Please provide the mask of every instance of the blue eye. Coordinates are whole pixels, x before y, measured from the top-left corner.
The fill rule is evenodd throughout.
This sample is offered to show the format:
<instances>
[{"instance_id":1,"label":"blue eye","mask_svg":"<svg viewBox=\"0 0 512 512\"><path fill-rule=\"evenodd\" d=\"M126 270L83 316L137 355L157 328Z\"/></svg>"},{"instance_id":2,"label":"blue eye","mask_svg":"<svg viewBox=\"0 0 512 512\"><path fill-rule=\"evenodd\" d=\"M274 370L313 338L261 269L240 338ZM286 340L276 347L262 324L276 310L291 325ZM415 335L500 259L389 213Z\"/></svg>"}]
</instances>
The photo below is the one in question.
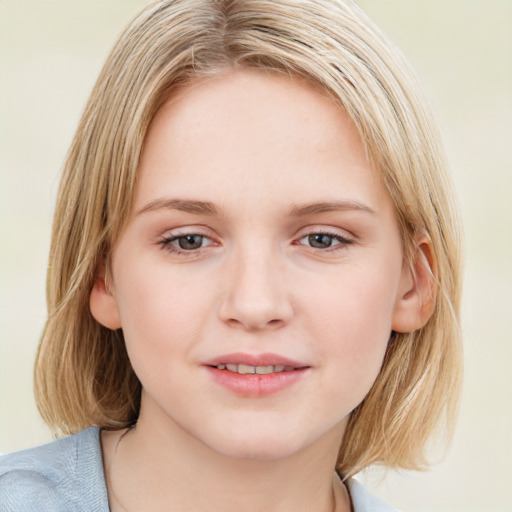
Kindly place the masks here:
<instances>
[{"instance_id":1,"label":"blue eye","mask_svg":"<svg viewBox=\"0 0 512 512\"><path fill-rule=\"evenodd\" d=\"M212 242L207 236L191 233L190 234L186 234L175 236L166 237L160 242L163 247L173 252L192 252L212 244Z\"/></svg>"},{"instance_id":2,"label":"blue eye","mask_svg":"<svg viewBox=\"0 0 512 512\"><path fill-rule=\"evenodd\" d=\"M326 233L318 232L320 233L312 233L305 236L300 239L300 242L311 247L315 249L327 249L332 248L338 246L344 246L353 242L343 236Z\"/></svg>"},{"instance_id":3,"label":"blue eye","mask_svg":"<svg viewBox=\"0 0 512 512\"><path fill-rule=\"evenodd\" d=\"M307 237L309 245L315 248L322 249L330 247L334 244L339 243L334 237L324 234L320 233L318 234L312 234Z\"/></svg>"},{"instance_id":4,"label":"blue eye","mask_svg":"<svg viewBox=\"0 0 512 512\"><path fill-rule=\"evenodd\" d=\"M180 249L187 250L193 250L202 247L203 243L204 237L200 235L190 234L191 235L186 235L178 237L172 241L176 241Z\"/></svg>"}]
</instances>

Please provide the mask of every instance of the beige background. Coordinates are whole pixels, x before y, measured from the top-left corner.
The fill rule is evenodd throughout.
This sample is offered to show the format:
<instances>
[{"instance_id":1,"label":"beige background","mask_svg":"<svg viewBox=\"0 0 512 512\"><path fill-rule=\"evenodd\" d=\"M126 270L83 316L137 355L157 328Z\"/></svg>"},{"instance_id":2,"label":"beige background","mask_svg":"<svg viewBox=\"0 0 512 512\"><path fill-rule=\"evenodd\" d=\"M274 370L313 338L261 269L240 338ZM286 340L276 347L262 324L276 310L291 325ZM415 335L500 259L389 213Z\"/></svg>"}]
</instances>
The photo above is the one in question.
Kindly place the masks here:
<instances>
[{"instance_id":1,"label":"beige background","mask_svg":"<svg viewBox=\"0 0 512 512\"><path fill-rule=\"evenodd\" d=\"M363 476L376 493L406 512L512 512L512 499L512 211L512 2L508 0L362 0L358 2L407 53L423 80L443 128L466 226L467 252L466 292L463 310L466 353L466 377L459 426L449 455L429 473L369 474ZM0 453L49 441L50 435L37 415L32 396L32 365L45 314L44 284L52 212L59 170L85 101L103 62L120 31L145 0L0 0L0 413Z\"/></svg>"}]
</instances>

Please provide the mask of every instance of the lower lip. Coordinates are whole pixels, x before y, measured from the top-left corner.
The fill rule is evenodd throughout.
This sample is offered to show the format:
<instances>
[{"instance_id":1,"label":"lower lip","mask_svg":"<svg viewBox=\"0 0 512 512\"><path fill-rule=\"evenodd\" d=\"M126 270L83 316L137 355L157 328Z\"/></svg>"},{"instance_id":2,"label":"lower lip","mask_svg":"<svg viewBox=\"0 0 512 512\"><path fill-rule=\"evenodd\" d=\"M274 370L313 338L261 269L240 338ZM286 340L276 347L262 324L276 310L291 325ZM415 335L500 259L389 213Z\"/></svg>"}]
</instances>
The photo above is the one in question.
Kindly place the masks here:
<instances>
[{"instance_id":1,"label":"lower lip","mask_svg":"<svg viewBox=\"0 0 512 512\"><path fill-rule=\"evenodd\" d=\"M274 394L292 386L305 376L310 368L303 368L291 371L278 372L263 375L257 374L241 374L225 370L220 370L214 367L206 366L206 368L217 383L240 396L248 398L260 398Z\"/></svg>"}]
</instances>

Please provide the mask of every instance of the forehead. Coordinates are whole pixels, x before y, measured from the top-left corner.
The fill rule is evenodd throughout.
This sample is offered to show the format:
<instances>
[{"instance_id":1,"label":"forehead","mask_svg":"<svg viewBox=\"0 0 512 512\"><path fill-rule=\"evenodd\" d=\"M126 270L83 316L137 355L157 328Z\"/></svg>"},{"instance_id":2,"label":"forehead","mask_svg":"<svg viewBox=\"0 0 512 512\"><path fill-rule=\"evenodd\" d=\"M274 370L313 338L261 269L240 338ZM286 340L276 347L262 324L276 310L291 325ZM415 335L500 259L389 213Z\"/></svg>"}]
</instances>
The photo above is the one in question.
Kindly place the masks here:
<instances>
[{"instance_id":1,"label":"forehead","mask_svg":"<svg viewBox=\"0 0 512 512\"><path fill-rule=\"evenodd\" d=\"M366 199L377 203L387 194L368 161L362 141L354 124L344 110L318 88L305 80L253 70L228 71L218 77L197 79L173 94L157 113L147 135L142 155L135 207L162 194L190 198L229 202L234 192L257 201L271 198L274 204L290 198L298 202L310 201L315 195L334 200L348 193L354 201Z\"/></svg>"}]
</instances>

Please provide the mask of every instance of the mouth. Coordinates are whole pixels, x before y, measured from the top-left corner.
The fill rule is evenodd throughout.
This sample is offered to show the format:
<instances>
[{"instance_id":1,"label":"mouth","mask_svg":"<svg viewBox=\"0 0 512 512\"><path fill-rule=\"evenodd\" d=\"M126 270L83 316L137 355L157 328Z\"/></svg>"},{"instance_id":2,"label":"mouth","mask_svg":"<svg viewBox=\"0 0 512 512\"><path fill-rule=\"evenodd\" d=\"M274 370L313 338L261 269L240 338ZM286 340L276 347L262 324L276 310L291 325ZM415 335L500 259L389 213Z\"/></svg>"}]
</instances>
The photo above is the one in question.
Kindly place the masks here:
<instances>
[{"instance_id":1,"label":"mouth","mask_svg":"<svg viewBox=\"0 0 512 512\"><path fill-rule=\"evenodd\" d=\"M214 380L223 387L240 396L250 398L259 398L276 393L285 389L300 381L309 371L312 366L273 354L264 354L257 356L245 354L228 354L207 362L204 365Z\"/></svg>"},{"instance_id":2,"label":"mouth","mask_svg":"<svg viewBox=\"0 0 512 512\"><path fill-rule=\"evenodd\" d=\"M276 373L288 372L296 370L301 368L296 368L292 366L276 365L255 366L246 364L220 364L212 367L220 370L224 370L244 375L256 374L259 375L266 375Z\"/></svg>"},{"instance_id":3,"label":"mouth","mask_svg":"<svg viewBox=\"0 0 512 512\"><path fill-rule=\"evenodd\" d=\"M285 357L277 354L269 353L265 353L257 355L242 353L229 353L204 362L204 365L219 370L223 370L244 375L256 374L259 375L264 375L287 372L308 368L311 366L302 362Z\"/></svg>"}]
</instances>

